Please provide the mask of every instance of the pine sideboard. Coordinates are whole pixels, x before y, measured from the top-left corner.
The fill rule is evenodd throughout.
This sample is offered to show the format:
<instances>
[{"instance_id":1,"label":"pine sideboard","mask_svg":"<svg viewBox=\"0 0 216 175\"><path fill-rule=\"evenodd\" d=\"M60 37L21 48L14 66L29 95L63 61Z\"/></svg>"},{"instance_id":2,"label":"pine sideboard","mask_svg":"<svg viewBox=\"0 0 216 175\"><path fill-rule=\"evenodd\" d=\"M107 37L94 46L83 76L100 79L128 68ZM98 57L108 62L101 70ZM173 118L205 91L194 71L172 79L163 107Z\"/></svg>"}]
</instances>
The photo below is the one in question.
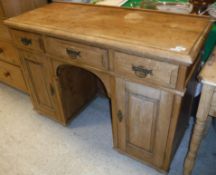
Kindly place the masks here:
<instances>
[{"instance_id":1,"label":"pine sideboard","mask_svg":"<svg viewBox=\"0 0 216 175\"><path fill-rule=\"evenodd\" d=\"M65 3L53 3L5 21L9 28L14 42L19 51L24 76L27 83L34 108L40 113L53 119L65 125L97 94L97 80L101 81L111 102L113 137L113 145L118 151L148 164L162 171L168 171L173 156L179 144L187 124L190 113L191 90L189 86L200 65L200 54L205 40L212 23L209 18L190 15L181 15L150 11L81 4Z\"/></svg>"}]
</instances>

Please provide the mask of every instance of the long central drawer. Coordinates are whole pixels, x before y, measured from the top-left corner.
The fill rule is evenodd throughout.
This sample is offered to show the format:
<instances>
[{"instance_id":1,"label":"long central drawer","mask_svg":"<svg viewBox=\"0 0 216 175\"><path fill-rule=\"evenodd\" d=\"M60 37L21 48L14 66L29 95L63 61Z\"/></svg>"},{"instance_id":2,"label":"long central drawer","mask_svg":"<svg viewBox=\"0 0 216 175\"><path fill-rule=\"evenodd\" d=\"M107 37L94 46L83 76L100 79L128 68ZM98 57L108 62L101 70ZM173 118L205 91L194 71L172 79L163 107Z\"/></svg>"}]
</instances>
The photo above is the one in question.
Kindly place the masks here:
<instances>
[{"instance_id":1,"label":"long central drawer","mask_svg":"<svg viewBox=\"0 0 216 175\"><path fill-rule=\"evenodd\" d=\"M57 56L60 58L62 58L62 57L69 61L76 63L80 63L88 65L96 68L103 69L107 69L108 67L108 54L106 50L95 47L85 45L78 43L68 41L64 41L64 40L47 37L46 40L45 44L46 50L50 55Z\"/></svg>"}]
</instances>

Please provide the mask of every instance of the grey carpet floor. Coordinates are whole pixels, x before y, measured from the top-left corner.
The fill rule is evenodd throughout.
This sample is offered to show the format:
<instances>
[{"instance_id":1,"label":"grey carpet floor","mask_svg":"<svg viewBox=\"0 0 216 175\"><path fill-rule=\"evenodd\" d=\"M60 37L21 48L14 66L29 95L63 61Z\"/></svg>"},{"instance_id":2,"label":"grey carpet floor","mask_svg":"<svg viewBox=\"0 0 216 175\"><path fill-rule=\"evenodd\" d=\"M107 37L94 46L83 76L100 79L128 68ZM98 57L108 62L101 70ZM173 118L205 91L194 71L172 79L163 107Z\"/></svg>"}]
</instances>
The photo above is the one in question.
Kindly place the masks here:
<instances>
[{"instance_id":1,"label":"grey carpet floor","mask_svg":"<svg viewBox=\"0 0 216 175\"><path fill-rule=\"evenodd\" d=\"M112 140L110 114L109 104L107 99L98 97L82 112L76 118L68 127L64 127L57 123L45 117L38 114L34 111L28 96L18 91L1 84L0 85L0 175L160 175L162 174L149 167L119 153L112 149ZM195 168L194 175L216 175L216 135L211 127L207 136L203 142L200 151L198 160ZM186 133L172 164L169 175L182 175L182 168L191 129L189 128Z\"/></svg>"}]
</instances>

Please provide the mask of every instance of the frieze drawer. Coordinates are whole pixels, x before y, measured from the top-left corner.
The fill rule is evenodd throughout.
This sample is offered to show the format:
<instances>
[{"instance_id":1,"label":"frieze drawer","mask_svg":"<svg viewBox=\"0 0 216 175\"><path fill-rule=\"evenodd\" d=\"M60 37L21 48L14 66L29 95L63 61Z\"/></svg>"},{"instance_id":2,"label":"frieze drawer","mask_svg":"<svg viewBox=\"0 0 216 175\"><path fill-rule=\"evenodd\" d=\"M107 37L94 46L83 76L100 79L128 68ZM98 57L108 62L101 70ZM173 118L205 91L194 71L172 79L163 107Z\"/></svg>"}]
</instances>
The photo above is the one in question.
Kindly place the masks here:
<instances>
[{"instance_id":1,"label":"frieze drawer","mask_svg":"<svg viewBox=\"0 0 216 175\"><path fill-rule=\"evenodd\" d=\"M66 41L49 37L46 40L45 44L46 50L50 55L61 58L65 58L69 61L70 61L81 64L85 64L96 68L103 69L107 69L108 67L108 54L106 50L104 49L99 48L81 44L74 42Z\"/></svg>"},{"instance_id":2,"label":"frieze drawer","mask_svg":"<svg viewBox=\"0 0 216 175\"><path fill-rule=\"evenodd\" d=\"M175 88L176 83L177 81L178 69L178 65L170 64L171 63L162 62L147 58L130 55L123 53L119 52L115 52L114 56L115 64L114 68L115 72L121 75L121 76L139 79L139 80L150 81L150 82L160 84L167 87Z\"/></svg>"},{"instance_id":3,"label":"frieze drawer","mask_svg":"<svg viewBox=\"0 0 216 175\"><path fill-rule=\"evenodd\" d=\"M33 51L42 52L44 51L43 42L41 36L37 34L21 31L13 30L12 31L11 29L11 34L14 41L14 42L17 46L18 47L22 49L25 49Z\"/></svg>"}]
</instances>

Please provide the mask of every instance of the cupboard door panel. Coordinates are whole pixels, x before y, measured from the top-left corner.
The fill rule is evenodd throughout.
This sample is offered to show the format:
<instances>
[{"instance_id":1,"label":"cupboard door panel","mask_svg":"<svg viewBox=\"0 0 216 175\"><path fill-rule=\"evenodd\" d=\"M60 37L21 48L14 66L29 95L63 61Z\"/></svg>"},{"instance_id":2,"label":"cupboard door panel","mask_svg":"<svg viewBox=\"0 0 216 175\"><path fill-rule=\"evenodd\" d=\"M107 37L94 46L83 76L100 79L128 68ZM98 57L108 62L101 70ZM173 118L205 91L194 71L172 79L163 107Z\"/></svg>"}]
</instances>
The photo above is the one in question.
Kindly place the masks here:
<instances>
[{"instance_id":1,"label":"cupboard door panel","mask_svg":"<svg viewBox=\"0 0 216 175\"><path fill-rule=\"evenodd\" d=\"M41 113L45 115L47 115L53 118L54 119L58 120L58 118L56 118L57 114L56 115L57 109L55 103L55 90L52 84L52 79L48 71L50 69L48 68L47 68L45 63L46 59L42 56L38 55L32 55L26 52L22 52L22 64L26 80L30 90L30 94L35 108L37 110Z\"/></svg>"},{"instance_id":2,"label":"cupboard door panel","mask_svg":"<svg viewBox=\"0 0 216 175\"><path fill-rule=\"evenodd\" d=\"M143 96L141 96L134 94L128 94L128 122L127 120L128 126L128 131L127 129L128 135L128 143L133 146L135 146L146 151L147 152L152 152L154 143L153 144L154 140L153 140L155 133L155 128L157 113L158 105L158 101L156 100L149 99Z\"/></svg>"},{"instance_id":3,"label":"cupboard door panel","mask_svg":"<svg viewBox=\"0 0 216 175\"><path fill-rule=\"evenodd\" d=\"M26 60L26 65L28 69L29 75L31 78L31 83L36 96L36 100L39 105L44 107L45 108L52 109L53 106L48 94L48 90L46 84L46 80L44 78L43 74L43 70L44 68L42 64L35 62L34 62L30 60Z\"/></svg>"},{"instance_id":4,"label":"cupboard door panel","mask_svg":"<svg viewBox=\"0 0 216 175\"><path fill-rule=\"evenodd\" d=\"M130 155L137 158L148 162L157 167L161 167L163 163L165 155L165 150L169 127L171 117L171 113L173 98L173 94L153 88L130 82L119 79L117 79L116 84L117 105L118 113L117 111L118 125L118 148L123 151ZM119 116L121 112L122 117Z\"/></svg>"}]
</instances>

